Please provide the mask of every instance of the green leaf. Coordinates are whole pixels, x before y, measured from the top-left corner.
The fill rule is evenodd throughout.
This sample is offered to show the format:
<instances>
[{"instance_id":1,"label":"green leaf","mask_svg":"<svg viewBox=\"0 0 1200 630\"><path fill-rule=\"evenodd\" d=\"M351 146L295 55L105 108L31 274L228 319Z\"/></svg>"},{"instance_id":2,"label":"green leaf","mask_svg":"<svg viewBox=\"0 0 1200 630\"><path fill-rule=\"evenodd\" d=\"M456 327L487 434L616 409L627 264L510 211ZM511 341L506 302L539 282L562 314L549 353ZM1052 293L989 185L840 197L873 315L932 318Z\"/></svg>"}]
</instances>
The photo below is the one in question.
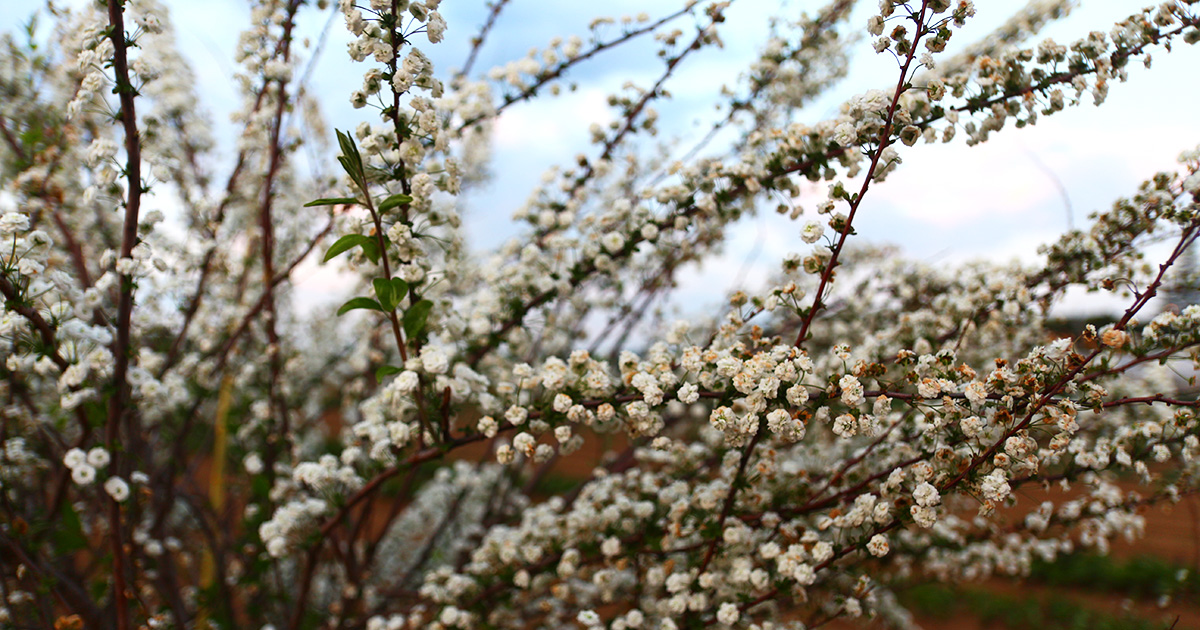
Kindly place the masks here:
<instances>
[{"instance_id":1,"label":"green leaf","mask_svg":"<svg viewBox=\"0 0 1200 630\"><path fill-rule=\"evenodd\" d=\"M380 257L380 252L378 243L376 239L368 237L368 241L361 244L365 256L373 263L378 264Z\"/></svg>"},{"instance_id":2,"label":"green leaf","mask_svg":"<svg viewBox=\"0 0 1200 630\"><path fill-rule=\"evenodd\" d=\"M392 278L391 282L392 286L393 294L396 298L397 306L408 293L409 289L407 283L403 280L399 278Z\"/></svg>"},{"instance_id":3,"label":"green leaf","mask_svg":"<svg viewBox=\"0 0 1200 630\"><path fill-rule=\"evenodd\" d=\"M395 309L397 300L395 298L391 282L383 278L375 278L372 282L378 300L380 304L385 311L390 312Z\"/></svg>"},{"instance_id":4,"label":"green leaf","mask_svg":"<svg viewBox=\"0 0 1200 630\"><path fill-rule=\"evenodd\" d=\"M350 234L340 238L328 249L324 258L323 262L327 262L333 258L357 246L362 246L370 259L372 253L367 248L373 246L377 261L378 247L371 238L360 234Z\"/></svg>"},{"instance_id":5,"label":"green leaf","mask_svg":"<svg viewBox=\"0 0 1200 630\"><path fill-rule=\"evenodd\" d=\"M384 378L389 375L400 373L402 369L398 367L389 365L384 365L376 370L376 376L377 382L381 383Z\"/></svg>"},{"instance_id":6,"label":"green leaf","mask_svg":"<svg viewBox=\"0 0 1200 630\"><path fill-rule=\"evenodd\" d=\"M368 309L383 312L383 309L377 301L364 297L354 297L339 308L336 315L340 316L349 311L359 309Z\"/></svg>"},{"instance_id":7,"label":"green leaf","mask_svg":"<svg viewBox=\"0 0 1200 630\"><path fill-rule=\"evenodd\" d=\"M321 198L304 204L304 207L309 207L331 205L358 204L358 199L351 197L342 197L340 198Z\"/></svg>"},{"instance_id":8,"label":"green leaf","mask_svg":"<svg viewBox=\"0 0 1200 630\"><path fill-rule=\"evenodd\" d=\"M338 156L338 160L352 180L358 185L360 189L363 189L365 182L362 176L357 172L348 158L344 156Z\"/></svg>"},{"instance_id":9,"label":"green leaf","mask_svg":"<svg viewBox=\"0 0 1200 630\"><path fill-rule=\"evenodd\" d=\"M424 329L433 304L430 300L421 300L408 309L404 317L404 330L407 337L412 338L417 337Z\"/></svg>"},{"instance_id":10,"label":"green leaf","mask_svg":"<svg viewBox=\"0 0 1200 630\"><path fill-rule=\"evenodd\" d=\"M377 210L381 213L386 212L398 206L411 203L414 200L412 196L401 194L396 194L390 196L380 203Z\"/></svg>"},{"instance_id":11,"label":"green leaf","mask_svg":"<svg viewBox=\"0 0 1200 630\"><path fill-rule=\"evenodd\" d=\"M353 139L349 134L344 133L339 130L335 130L342 153L343 154L337 158L347 173L365 193L366 185L364 173L365 173L361 157Z\"/></svg>"}]
</instances>

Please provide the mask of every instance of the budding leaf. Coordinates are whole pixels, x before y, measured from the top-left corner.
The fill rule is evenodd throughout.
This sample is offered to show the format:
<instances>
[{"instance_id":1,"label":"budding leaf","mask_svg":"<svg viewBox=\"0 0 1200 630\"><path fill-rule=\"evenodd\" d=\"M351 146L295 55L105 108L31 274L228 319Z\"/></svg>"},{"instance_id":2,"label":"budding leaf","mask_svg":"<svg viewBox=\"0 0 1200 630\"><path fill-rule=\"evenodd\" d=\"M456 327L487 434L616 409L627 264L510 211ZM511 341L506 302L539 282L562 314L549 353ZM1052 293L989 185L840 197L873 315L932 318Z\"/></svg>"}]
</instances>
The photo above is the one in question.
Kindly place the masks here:
<instances>
[{"instance_id":1,"label":"budding leaf","mask_svg":"<svg viewBox=\"0 0 1200 630\"><path fill-rule=\"evenodd\" d=\"M358 203L358 199L351 197L342 197L340 198L321 198L304 204L304 207L309 207L331 205L335 205L354 204Z\"/></svg>"},{"instance_id":2,"label":"budding leaf","mask_svg":"<svg viewBox=\"0 0 1200 630\"><path fill-rule=\"evenodd\" d=\"M352 310L361 309L373 310L382 312L384 310L378 302L369 298L363 297L354 297L339 308L336 315L340 316Z\"/></svg>"},{"instance_id":3,"label":"budding leaf","mask_svg":"<svg viewBox=\"0 0 1200 630\"><path fill-rule=\"evenodd\" d=\"M378 260L378 245L373 239L367 236L359 234L350 234L339 238L327 251L323 261L326 262L347 251L357 246L363 247L364 251L368 258L374 262Z\"/></svg>"},{"instance_id":4,"label":"budding leaf","mask_svg":"<svg viewBox=\"0 0 1200 630\"><path fill-rule=\"evenodd\" d=\"M383 213L402 205L411 203L414 200L412 196L401 194L396 194L390 196L380 203L378 207L378 212Z\"/></svg>"},{"instance_id":5,"label":"budding leaf","mask_svg":"<svg viewBox=\"0 0 1200 630\"><path fill-rule=\"evenodd\" d=\"M431 301L426 299L418 302L408 309L404 317L404 330L407 337L412 338L418 336L423 330L433 305Z\"/></svg>"},{"instance_id":6,"label":"budding leaf","mask_svg":"<svg viewBox=\"0 0 1200 630\"><path fill-rule=\"evenodd\" d=\"M375 374L377 382L381 383L384 378L389 375L400 373L402 369L398 367L389 365L384 365L377 369Z\"/></svg>"},{"instance_id":7,"label":"budding leaf","mask_svg":"<svg viewBox=\"0 0 1200 630\"><path fill-rule=\"evenodd\" d=\"M342 153L338 158L344 169L365 194L366 188L365 172L360 154L352 137L348 134L344 133L339 130L335 130Z\"/></svg>"}]
</instances>

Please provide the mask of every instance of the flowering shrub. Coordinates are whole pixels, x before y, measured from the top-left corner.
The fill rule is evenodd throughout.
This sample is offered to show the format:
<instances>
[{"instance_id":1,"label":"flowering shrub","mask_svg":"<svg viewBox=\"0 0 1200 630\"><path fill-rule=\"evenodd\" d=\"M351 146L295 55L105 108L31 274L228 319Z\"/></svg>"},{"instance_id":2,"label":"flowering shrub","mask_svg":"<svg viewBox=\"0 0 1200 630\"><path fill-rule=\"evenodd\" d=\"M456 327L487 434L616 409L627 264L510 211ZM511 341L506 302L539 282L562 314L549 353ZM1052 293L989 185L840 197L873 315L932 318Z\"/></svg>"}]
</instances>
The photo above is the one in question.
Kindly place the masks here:
<instances>
[{"instance_id":1,"label":"flowering shrub","mask_svg":"<svg viewBox=\"0 0 1200 630\"><path fill-rule=\"evenodd\" d=\"M1200 229L1200 150L1183 153L1179 172L1156 174L1089 224L1044 247L1040 264L932 268L848 244L879 180L903 176L904 153L915 143L976 142L1118 90L1129 66L1200 38L1196 0L1165 1L1069 45L1029 39L1070 8L1064 0L1034 0L1002 28L954 56L942 51L975 10L969 0L882 1L866 24L867 45L897 62L894 82L849 100L834 118L804 125L796 112L843 76L859 25L847 23L854 1L835 0L807 17L779 21L741 85L725 95L716 131L736 131L727 153L665 161L642 153L673 74L699 51L719 44L728 2L687 2L673 12L594 22L590 34L556 41L511 64L477 73L473 62L508 0L496 0L460 72L436 68L422 49L469 28L443 20L436 0L321 3L258 0L239 46L237 158L220 181L210 168L214 144L163 7L152 0L108 0L71 12L54 9L56 47L0 40L0 162L8 208L0 218L0 441L0 623L3 627L556 628L803 627L838 617L871 617L902 628L910 621L893 594L911 580L961 580L1027 572L1033 562L1141 532L1140 507L1195 492L1200 484L1200 430L1195 389L1180 379L1200 363L1200 306L1146 312ZM577 64L640 38L657 42L659 79L611 96L617 122L591 128L592 146L547 177L516 215L521 234L487 255L465 249L459 199L486 176L489 134L508 108L558 90ZM783 259L768 290L734 294L710 316L672 324L641 321L683 267L715 253L732 224L769 201L799 219L802 181L829 181L828 194L801 202L817 210L795 226L796 253ZM292 32L301 11L342 13L364 84L349 97L365 119L354 131L324 132ZM294 307L289 279L295 266L315 256L343 270L357 290L336 312ZM1121 295L1128 307L1107 324L1050 332L1047 313L1069 288ZM337 137L337 175L306 176L296 165L304 137ZM1045 488L1042 503L1017 494L1025 487Z\"/></svg>"}]
</instances>

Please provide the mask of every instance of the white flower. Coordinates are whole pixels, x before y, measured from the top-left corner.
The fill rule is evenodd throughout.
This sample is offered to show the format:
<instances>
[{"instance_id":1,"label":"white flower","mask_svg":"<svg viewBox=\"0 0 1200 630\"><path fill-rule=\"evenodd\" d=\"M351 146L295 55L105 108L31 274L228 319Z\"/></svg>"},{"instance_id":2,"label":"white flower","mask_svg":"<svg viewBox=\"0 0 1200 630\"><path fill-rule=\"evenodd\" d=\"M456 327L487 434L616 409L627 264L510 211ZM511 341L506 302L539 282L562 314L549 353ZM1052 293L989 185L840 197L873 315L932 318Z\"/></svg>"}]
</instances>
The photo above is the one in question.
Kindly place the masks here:
<instances>
[{"instance_id":1,"label":"white flower","mask_svg":"<svg viewBox=\"0 0 1200 630\"><path fill-rule=\"evenodd\" d=\"M936 488L931 484L927 482L922 482L913 490L913 497L917 504L921 506L928 507L938 504L940 501L940 494Z\"/></svg>"},{"instance_id":2,"label":"white flower","mask_svg":"<svg viewBox=\"0 0 1200 630\"><path fill-rule=\"evenodd\" d=\"M832 544L827 541L820 541L813 545L811 552L813 558L817 563L822 563L829 559L833 556L834 552Z\"/></svg>"},{"instance_id":3,"label":"white flower","mask_svg":"<svg viewBox=\"0 0 1200 630\"><path fill-rule=\"evenodd\" d=\"M505 413L505 418L510 424L519 426L525 422L528 416L528 411L523 407L512 405Z\"/></svg>"},{"instance_id":4,"label":"white flower","mask_svg":"<svg viewBox=\"0 0 1200 630\"><path fill-rule=\"evenodd\" d=\"M817 242L823 234L824 230L824 224L818 221L810 220L805 223L801 230L801 237L804 242L810 244Z\"/></svg>"},{"instance_id":5,"label":"white flower","mask_svg":"<svg viewBox=\"0 0 1200 630\"><path fill-rule=\"evenodd\" d=\"M710 413L709 423L715 428L720 431L724 431L735 417L733 410L725 406L719 406Z\"/></svg>"},{"instance_id":6,"label":"white flower","mask_svg":"<svg viewBox=\"0 0 1200 630\"><path fill-rule=\"evenodd\" d=\"M30 258L22 258L18 263L18 271L21 275L28 276L34 276L39 274L44 270L44 266L39 262Z\"/></svg>"},{"instance_id":7,"label":"white flower","mask_svg":"<svg viewBox=\"0 0 1200 630\"><path fill-rule=\"evenodd\" d=\"M521 432L514 436L512 444L513 447L516 451L521 452L528 456L532 456L534 448L537 440L531 435L525 432Z\"/></svg>"},{"instance_id":8,"label":"white flower","mask_svg":"<svg viewBox=\"0 0 1200 630\"><path fill-rule=\"evenodd\" d=\"M998 502L1006 498L1010 492L1010 486L1007 481L1007 476L1004 470L1000 469L995 469L989 474L982 478L981 489L985 499Z\"/></svg>"},{"instance_id":9,"label":"white flower","mask_svg":"<svg viewBox=\"0 0 1200 630\"><path fill-rule=\"evenodd\" d=\"M839 381L839 388L842 390L841 397L842 402L847 406L854 407L862 403L864 399L862 386L858 379L852 375L843 375Z\"/></svg>"},{"instance_id":10,"label":"white flower","mask_svg":"<svg viewBox=\"0 0 1200 630\"><path fill-rule=\"evenodd\" d=\"M103 447L95 447L88 452L87 457L88 464L98 469L106 467L111 460L109 453Z\"/></svg>"},{"instance_id":11,"label":"white flower","mask_svg":"<svg viewBox=\"0 0 1200 630\"><path fill-rule=\"evenodd\" d=\"M836 418L832 429L835 434L844 438L848 438L856 434L857 430L857 422L853 415L847 414L841 414Z\"/></svg>"},{"instance_id":12,"label":"white flower","mask_svg":"<svg viewBox=\"0 0 1200 630\"><path fill-rule=\"evenodd\" d=\"M960 420L960 427L966 437L976 437L982 430L983 426L983 422L978 416L971 416Z\"/></svg>"},{"instance_id":13,"label":"white flower","mask_svg":"<svg viewBox=\"0 0 1200 630\"><path fill-rule=\"evenodd\" d=\"M114 476L105 481L104 486L105 491L117 502L124 502L130 495L129 485L122 479Z\"/></svg>"},{"instance_id":14,"label":"white flower","mask_svg":"<svg viewBox=\"0 0 1200 630\"><path fill-rule=\"evenodd\" d=\"M30 224L28 216L23 213L17 212L8 212L0 217L0 235L10 235L28 230Z\"/></svg>"},{"instance_id":15,"label":"white flower","mask_svg":"<svg viewBox=\"0 0 1200 630\"><path fill-rule=\"evenodd\" d=\"M435 44L442 41L444 32L447 27L445 20L436 10L430 13L426 25L426 31L429 42Z\"/></svg>"},{"instance_id":16,"label":"white flower","mask_svg":"<svg viewBox=\"0 0 1200 630\"><path fill-rule=\"evenodd\" d=\"M889 543L887 538L881 534L876 534L867 542L867 550L873 555L877 557L884 557L889 551Z\"/></svg>"},{"instance_id":17,"label":"white flower","mask_svg":"<svg viewBox=\"0 0 1200 630\"><path fill-rule=\"evenodd\" d=\"M985 385L980 382L976 381L967 385L964 391L964 395L971 404L973 408L977 408L986 401L987 395Z\"/></svg>"},{"instance_id":18,"label":"white flower","mask_svg":"<svg viewBox=\"0 0 1200 630\"><path fill-rule=\"evenodd\" d=\"M884 20L882 16L876 15L868 19L868 32L872 35L877 36L881 35L884 27Z\"/></svg>"},{"instance_id":19,"label":"white flower","mask_svg":"<svg viewBox=\"0 0 1200 630\"><path fill-rule=\"evenodd\" d=\"M685 383L679 387L677 394L678 399L681 403L690 404L699 399L699 394L697 386L692 383Z\"/></svg>"},{"instance_id":20,"label":"white flower","mask_svg":"<svg viewBox=\"0 0 1200 630\"><path fill-rule=\"evenodd\" d=\"M260 455L252 452L245 456L243 463L246 472L252 475L256 475L262 472L264 468L264 463Z\"/></svg>"},{"instance_id":21,"label":"white flower","mask_svg":"<svg viewBox=\"0 0 1200 630\"><path fill-rule=\"evenodd\" d=\"M874 401L872 409L873 414L878 417L886 417L889 412L890 412L892 399L885 395L880 395Z\"/></svg>"},{"instance_id":22,"label":"white flower","mask_svg":"<svg viewBox=\"0 0 1200 630\"><path fill-rule=\"evenodd\" d=\"M577 621L582 624L589 627L597 626L601 624L601 619L595 611L589 609L579 612L576 618Z\"/></svg>"},{"instance_id":23,"label":"white flower","mask_svg":"<svg viewBox=\"0 0 1200 630\"><path fill-rule=\"evenodd\" d=\"M857 138L857 133L854 124L847 122L843 122L836 127L834 131L834 141L843 147L847 147L853 144Z\"/></svg>"},{"instance_id":24,"label":"white flower","mask_svg":"<svg viewBox=\"0 0 1200 630\"><path fill-rule=\"evenodd\" d=\"M717 620L726 625L731 625L737 622L740 616L740 612L737 605L731 602L724 602L719 608L717 614Z\"/></svg>"},{"instance_id":25,"label":"white flower","mask_svg":"<svg viewBox=\"0 0 1200 630\"><path fill-rule=\"evenodd\" d=\"M135 22L140 25L145 32L153 34L161 33L163 30L163 26L161 20L154 14L148 13L135 18Z\"/></svg>"},{"instance_id":26,"label":"white flower","mask_svg":"<svg viewBox=\"0 0 1200 630\"><path fill-rule=\"evenodd\" d=\"M82 486L90 484L95 480L96 474L96 469L87 464L82 464L72 469L72 478L75 483Z\"/></svg>"},{"instance_id":27,"label":"white flower","mask_svg":"<svg viewBox=\"0 0 1200 630\"><path fill-rule=\"evenodd\" d=\"M424 346L420 353L420 358L424 369L431 374L440 374L445 373L448 367L448 360L445 353L439 349L431 346Z\"/></svg>"},{"instance_id":28,"label":"white flower","mask_svg":"<svg viewBox=\"0 0 1200 630\"><path fill-rule=\"evenodd\" d=\"M66 452L63 458L64 465L73 470L86 463L86 454L81 448L72 448Z\"/></svg>"},{"instance_id":29,"label":"white flower","mask_svg":"<svg viewBox=\"0 0 1200 630\"><path fill-rule=\"evenodd\" d=\"M390 386L402 394L408 394L415 390L419 383L419 378L415 371L405 370L399 374Z\"/></svg>"},{"instance_id":30,"label":"white flower","mask_svg":"<svg viewBox=\"0 0 1200 630\"><path fill-rule=\"evenodd\" d=\"M815 581L815 573L810 565L806 563L799 563L794 568L792 572L792 577L798 583L802 585L812 585Z\"/></svg>"},{"instance_id":31,"label":"white flower","mask_svg":"<svg viewBox=\"0 0 1200 630\"><path fill-rule=\"evenodd\" d=\"M796 406L804 405L809 400L809 394L807 388L803 385L798 383L786 390L786 397L789 404Z\"/></svg>"},{"instance_id":32,"label":"white flower","mask_svg":"<svg viewBox=\"0 0 1200 630\"><path fill-rule=\"evenodd\" d=\"M930 528L936 521L937 514L934 508L917 505L912 505L909 511L913 517L916 524L923 528Z\"/></svg>"},{"instance_id":33,"label":"white flower","mask_svg":"<svg viewBox=\"0 0 1200 630\"><path fill-rule=\"evenodd\" d=\"M625 239L619 232L610 232L601 237L601 244L607 252L614 253L619 251L625 246Z\"/></svg>"}]
</instances>

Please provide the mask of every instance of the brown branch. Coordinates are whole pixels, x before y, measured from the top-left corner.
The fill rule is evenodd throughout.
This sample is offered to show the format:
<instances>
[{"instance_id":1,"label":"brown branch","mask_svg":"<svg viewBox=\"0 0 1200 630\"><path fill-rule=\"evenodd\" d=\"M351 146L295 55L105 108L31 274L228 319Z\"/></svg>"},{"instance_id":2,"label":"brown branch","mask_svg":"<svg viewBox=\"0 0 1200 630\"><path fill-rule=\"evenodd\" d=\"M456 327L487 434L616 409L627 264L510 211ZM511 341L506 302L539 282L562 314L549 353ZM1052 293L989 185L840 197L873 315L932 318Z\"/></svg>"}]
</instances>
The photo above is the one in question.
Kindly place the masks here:
<instances>
[{"instance_id":1,"label":"brown branch","mask_svg":"<svg viewBox=\"0 0 1200 630\"><path fill-rule=\"evenodd\" d=\"M273 185L285 158L281 144L283 133L283 117L289 102L287 94L287 77L275 81L276 98L275 109L269 132L267 173L263 185L258 216L262 254L262 280L264 287L262 298L268 344L266 350L269 372L267 384L267 397L272 419L280 424L278 432L269 432L264 457L264 467L269 482L273 483L277 458L290 438L290 416L281 392L282 360L281 340L278 331L278 317L274 295L275 280L274 254L274 226L272 212L274 197ZM285 64L290 60L290 45L300 0L291 0L286 8L280 41L281 57ZM269 82L264 88L264 92L269 89Z\"/></svg>"},{"instance_id":2,"label":"brown branch","mask_svg":"<svg viewBox=\"0 0 1200 630\"><path fill-rule=\"evenodd\" d=\"M109 36L114 48L113 72L120 103L120 118L125 137L127 191L120 254L121 259L132 259L132 250L138 242L138 222L142 192L140 142L135 102L136 91L131 81L128 65L126 33L123 20L124 0L108 0ZM116 333L112 349L114 360L113 385L106 422L106 446L112 458L112 470L125 470L128 466L122 466L121 430L131 414L129 406L130 391L127 377L131 347L131 318L134 305L133 278L123 275L120 279ZM113 556L113 591L117 630L129 630L130 624L125 559L125 547L120 504L109 496L108 501L110 540Z\"/></svg>"},{"instance_id":3,"label":"brown branch","mask_svg":"<svg viewBox=\"0 0 1200 630\"><path fill-rule=\"evenodd\" d=\"M762 436L767 431L765 419L760 419L757 429L741 456L737 470L732 481L716 525L716 530L698 570L698 574L703 574L715 556L720 543L723 539L724 524L732 512L743 476L754 450Z\"/></svg>"},{"instance_id":4,"label":"brown branch","mask_svg":"<svg viewBox=\"0 0 1200 630\"><path fill-rule=\"evenodd\" d=\"M77 273L81 287L86 289L92 286L92 281L81 246L59 212L51 211L52 218L58 228L63 239Z\"/></svg>"},{"instance_id":5,"label":"brown branch","mask_svg":"<svg viewBox=\"0 0 1200 630\"><path fill-rule=\"evenodd\" d=\"M962 471L940 489L948 489L960 482L996 453L1003 445L1007 438L1026 428L1032 421L1035 415L1048 404L1094 359L1105 350L1105 346L1098 346L1086 357L1081 358L1078 365L1066 371L1055 383L1044 389L1036 403L1030 408L1021 422L1017 423L990 447L978 456ZM1162 282L1167 271L1195 239L1198 224L1193 224L1185 229L1173 251L1166 261L1159 265L1159 272L1144 292L1140 293L1118 322L1113 326L1113 330L1123 330L1134 317L1155 295Z\"/></svg>"},{"instance_id":6,"label":"brown branch","mask_svg":"<svg viewBox=\"0 0 1200 630\"><path fill-rule=\"evenodd\" d=\"M6 142L21 161L27 163L31 160L26 154L24 149L12 134L11 131L5 123L5 119L0 115L0 135L2 135Z\"/></svg>"},{"instance_id":7,"label":"brown branch","mask_svg":"<svg viewBox=\"0 0 1200 630\"><path fill-rule=\"evenodd\" d=\"M462 69L457 73L456 77L464 77L470 73L477 58L479 52L498 18L500 13L511 0L499 0L491 4L490 11L485 23L481 28L478 34L471 39L472 47L465 61Z\"/></svg>"},{"instance_id":8,"label":"brown branch","mask_svg":"<svg viewBox=\"0 0 1200 630\"><path fill-rule=\"evenodd\" d=\"M481 114L466 120L459 125L455 132L460 133L465 129L487 118L494 118L511 105L527 100L536 94L541 87L554 80L561 77L568 69L599 54L604 51L615 47L646 33L654 31L659 27L691 11L690 5L680 9L646 26L629 32L621 37L611 41L599 44L594 48L572 59L561 62L554 70L540 74L535 82L516 95L505 97L502 103L490 114Z\"/></svg>"},{"instance_id":9,"label":"brown branch","mask_svg":"<svg viewBox=\"0 0 1200 630\"><path fill-rule=\"evenodd\" d=\"M16 286L11 283L8 278L0 276L0 291L6 299L5 308L16 312L24 317L36 331L45 347L48 356L60 370L65 370L70 364L59 354L55 332L37 310L25 304L20 301L20 294Z\"/></svg>"},{"instance_id":10,"label":"brown branch","mask_svg":"<svg viewBox=\"0 0 1200 630\"><path fill-rule=\"evenodd\" d=\"M224 367L229 355L236 343L266 306L268 293L265 291L243 317L234 331L226 341L209 355L218 357L217 368ZM288 264L287 268L277 274L270 284L271 288L287 280L295 268L308 257L322 239L332 232L333 224L332 219L328 225L309 242L308 246Z\"/></svg>"},{"instance_id":11,"label":"brown branch","mask_svg":"<svg viewBox=\"0 0 1200 630\"><path fill-rule=\"evenodd\" d=\"M851 232L853 221L874 177L883 153L892 141L892 131L897 107L901 96L908 88L908 75L922 37L930 32L924 22L926 3L923 1L920 13L912 18L918 25L901 70L887 114L884 126L879 135L879 144L872 156L871 161L858 194L850 200L850 210L832 252L832 256L821 275L819 283L814 295L814 302L805 315L794 345L799 348L808 337L809 329L816 315L824 306L824 292L831 281L838 263L838 259Z\"/></svg>"}]
</instances>

